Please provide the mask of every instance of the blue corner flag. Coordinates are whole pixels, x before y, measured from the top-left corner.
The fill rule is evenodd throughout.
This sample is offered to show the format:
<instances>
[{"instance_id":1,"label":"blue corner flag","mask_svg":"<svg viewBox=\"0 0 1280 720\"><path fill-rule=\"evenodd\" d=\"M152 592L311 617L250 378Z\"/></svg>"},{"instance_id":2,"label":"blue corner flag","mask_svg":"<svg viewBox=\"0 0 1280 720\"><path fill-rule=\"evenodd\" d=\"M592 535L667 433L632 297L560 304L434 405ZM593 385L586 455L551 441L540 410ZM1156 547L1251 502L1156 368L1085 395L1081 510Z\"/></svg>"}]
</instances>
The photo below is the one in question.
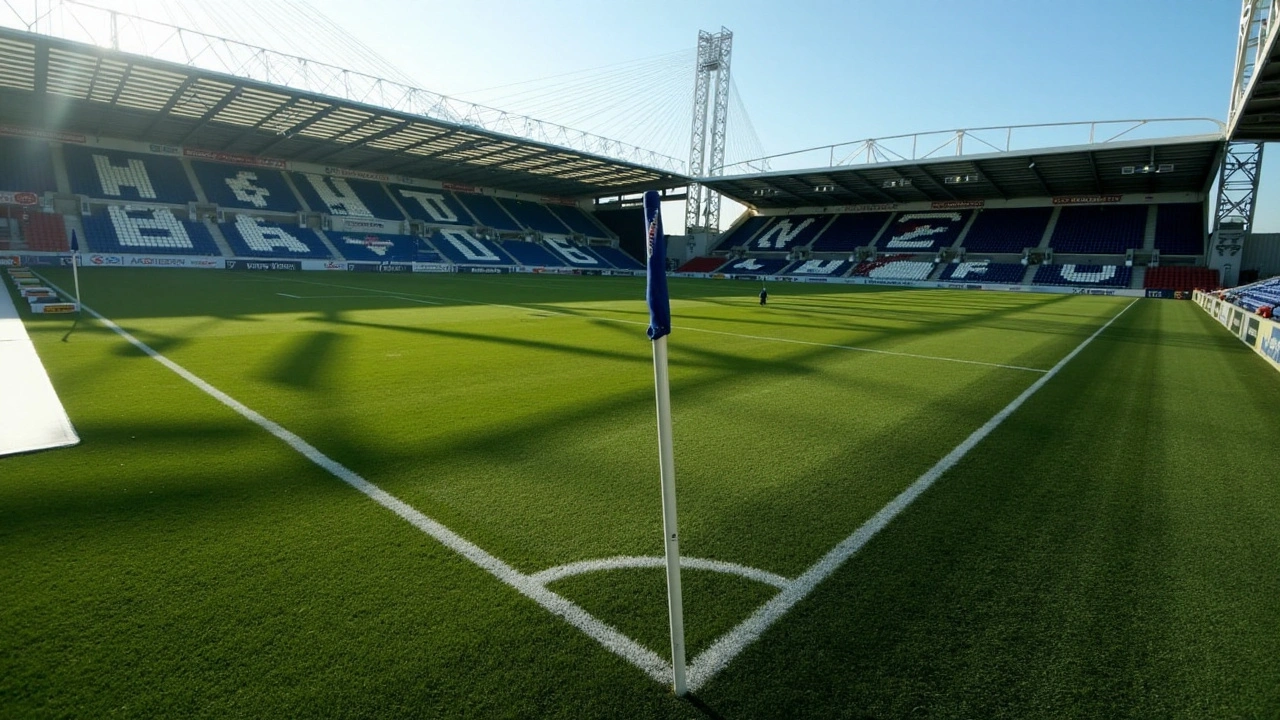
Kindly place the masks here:
<instances>
[{"instance_id":1,"label":"blue corner flag","mask_svg":"<svg viewBox=\"0 0 1280 720\"><path fill-rule=\"evenodd\" d=\"M643 202L646 232L647 277L646 299L649 307L651 322L648 332L648 336L652 341L671 333L670 306L666 275L666 239L662 229L659 194L655 191L649 191L644 194Z\"/></svg>"},{"instance_id":2,"label":"blue corner flag","mask_svg":"<svg viewBox=\"0 0 1280 720\"><path fill-rule=\"evenodd\" d=\"M70 248L72 252L79 252L80 249L77 235L75 230L73 228L71 235Z\"/></svg>"}]
</instances>

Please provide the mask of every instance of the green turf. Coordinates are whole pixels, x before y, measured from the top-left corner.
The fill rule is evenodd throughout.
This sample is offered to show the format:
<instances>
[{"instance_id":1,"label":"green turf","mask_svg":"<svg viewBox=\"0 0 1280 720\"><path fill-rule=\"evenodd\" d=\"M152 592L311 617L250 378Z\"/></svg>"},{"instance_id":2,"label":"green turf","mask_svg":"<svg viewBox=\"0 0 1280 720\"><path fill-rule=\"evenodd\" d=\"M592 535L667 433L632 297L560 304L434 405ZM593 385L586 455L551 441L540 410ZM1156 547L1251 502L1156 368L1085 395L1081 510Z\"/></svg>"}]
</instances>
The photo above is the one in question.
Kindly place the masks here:
<instances>
[{"instance_id":1,"label":"green turf","mask_svg":"<svg viewBox=\"0 0 1280 720\"><path fill-rule=\"evenodd\" d=\"M84 442L73 449L0 459L0 588L0 714L11 716L572 717L616 716L833 717L1260 717L1280 710L1279 502L1274 468L1280 377L1191 303L1140 301L963 462L688 703L547 612L331 476L94 322L34 318L27 327ZM81 275L86 301L155 349L519 570L531 573L573 561L662 553L651 360L640 279L88 270ZM760 309L749 284L674 280L671 367L683 552L795 577L1041 376L1028 370L944 361L940 357L1047 370L1130 301L1116 298L785 285ZM661 571L630 570L574 576L550 586L665 657L668 653ZM773 595L773 588L723 574L685 571L693 655Z\"/></svg>"}]
</instances>

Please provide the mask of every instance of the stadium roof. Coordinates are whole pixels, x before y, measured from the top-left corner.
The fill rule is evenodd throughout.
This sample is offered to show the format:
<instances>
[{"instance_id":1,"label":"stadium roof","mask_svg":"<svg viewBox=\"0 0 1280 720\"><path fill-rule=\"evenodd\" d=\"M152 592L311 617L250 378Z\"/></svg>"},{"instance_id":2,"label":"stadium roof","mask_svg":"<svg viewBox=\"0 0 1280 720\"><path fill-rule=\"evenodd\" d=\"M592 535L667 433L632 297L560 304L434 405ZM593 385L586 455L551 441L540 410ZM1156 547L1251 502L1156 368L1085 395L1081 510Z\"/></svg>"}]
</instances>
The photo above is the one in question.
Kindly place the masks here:
<instances>
[{"instance_id":1,"label":"stadium roof","mask_svg":"<svg viewBox=\"0 0 1280 720\"><path fill-rule=\"evenodd\" d=\"M687 185L687 176L469 126L292 89L91 45L0 27L0 123L331 165L348 169L393 174L542 195L576 197L615 195Z\"/></svg>"},{"instance_id":2,"label":"stadium roof","mask_svg":"<svg viewBox=\"0 0 1280 720\"><path fill-rule=\"evenodd\" d=\"M1053 196L1177 192L1207 192L1214 179L1226 140L1221 133L1195 136L1127 141L851 165L841 165L802 170L757 173L701 179L703 183L743 204L760 209L926 201L990 200Z\"/></svg>"},{"instance_id":3,"label":"stadium roof","mask_svg":"<svg viewBox=\"0 0 1280 720\"><path fill-rule=\"evenodd\" d=\"M1280 141L1280 46L1277 42L1280 32L1274 31L1268 35L1266 46L1259 51L1256 64L1242 100L1234 117L1229 134L1232 140L1269 141Z\"/></svg>"}]
</instances>

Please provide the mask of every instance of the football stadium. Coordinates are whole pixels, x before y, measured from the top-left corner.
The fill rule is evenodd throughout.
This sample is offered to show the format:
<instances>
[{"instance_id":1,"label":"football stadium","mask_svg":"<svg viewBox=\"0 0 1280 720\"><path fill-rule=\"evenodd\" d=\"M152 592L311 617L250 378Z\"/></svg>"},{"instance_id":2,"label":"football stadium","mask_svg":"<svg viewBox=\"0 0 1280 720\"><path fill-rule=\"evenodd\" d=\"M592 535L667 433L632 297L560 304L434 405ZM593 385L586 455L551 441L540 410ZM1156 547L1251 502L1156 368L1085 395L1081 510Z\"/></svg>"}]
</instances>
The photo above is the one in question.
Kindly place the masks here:
<instances>
[{"instance_id":1,"label":"football stadium","mask_svg":"<svg viewBox=\"0 0 1280 720\"><path fill-rule=\"evenodd\" d=\"M256 46L189 18L160 20L70 0L15 7L0 27L0 701L0 717L1107 718L1280 718L1280 237L1254 225L1277 200L1260 192L1264 146L1280 139L1280 55L1276 0L1242 0L1232 82L1221 87L1225 117L1058 122L896 135L766 155L748 132L732 75L734 32L701 30L678 79L689 157L416 88L408 80ZM274 4L302 35L331 30L304 2Z\"/></svg>"}]
</instances>

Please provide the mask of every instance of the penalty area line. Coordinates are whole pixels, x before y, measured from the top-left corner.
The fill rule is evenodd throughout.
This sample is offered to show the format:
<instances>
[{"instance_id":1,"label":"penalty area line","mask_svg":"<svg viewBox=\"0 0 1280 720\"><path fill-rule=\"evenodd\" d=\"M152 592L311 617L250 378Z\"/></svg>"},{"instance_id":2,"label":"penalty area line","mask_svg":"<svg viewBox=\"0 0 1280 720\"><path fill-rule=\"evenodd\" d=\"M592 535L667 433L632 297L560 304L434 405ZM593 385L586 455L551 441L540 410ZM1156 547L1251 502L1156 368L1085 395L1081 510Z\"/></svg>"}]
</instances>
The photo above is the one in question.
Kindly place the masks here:
<instances>
[{"instance_id":1,"label":"penalty area line","mask_svg":"<svg viewBox=\"0 0 1280 720\"><path fill-rule=\"evenodd\" d=\"M1055 376L1073 359L1139 300L1134 299L1007 405L939 461L850 535L763 605L749 618L721 637L690 662L688 673L689 690L695 692L725 668L745 649L861 549L873 537L1000 425Z\"/></svg>"},{"instance_id":2,"label":"penalty area line","mask_svg":"<svg viewBox=\"0 0 1280 720\"><path fill-rule=\"evenodd\" d=\"M521 572L329 457L297 435L238 401L158 352L106 317L83 304L81 308L139 350L246 419L261 427L315 464L514 589L598 642L607 649L635 666L660 683L670 682L672 665L657 654L641 645L571 601L548 589L539 578ZM49 287L66 296L66 292L41 276Z\"/></svg>"}]
</instances>

